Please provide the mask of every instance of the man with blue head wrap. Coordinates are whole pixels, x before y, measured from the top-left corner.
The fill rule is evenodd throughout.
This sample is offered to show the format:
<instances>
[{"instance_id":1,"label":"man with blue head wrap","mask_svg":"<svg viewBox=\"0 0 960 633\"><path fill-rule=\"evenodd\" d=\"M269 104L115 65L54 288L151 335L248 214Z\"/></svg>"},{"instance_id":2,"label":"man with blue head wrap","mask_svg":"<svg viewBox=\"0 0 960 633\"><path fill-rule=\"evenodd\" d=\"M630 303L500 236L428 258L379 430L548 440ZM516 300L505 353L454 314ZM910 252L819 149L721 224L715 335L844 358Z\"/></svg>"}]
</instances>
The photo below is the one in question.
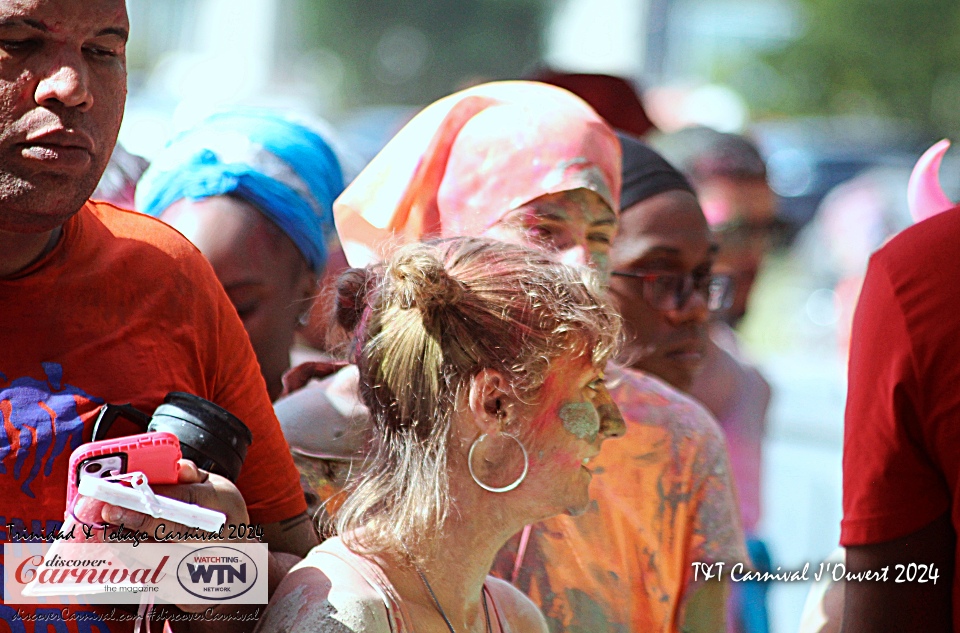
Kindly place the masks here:
<instances>
[{"instance_id":1,"label":"man with blue head wrap","mask_svg":"<svg viewBox=\"0 0 960 633\"><path fill-rule=\"evenodd\" d=\"M155 159L138 186L136 200L138 210L162 219L190 239L209 260L242 320L253 345L272 400L282 392L281 376L290 366L290 351L300 319L309 309L327 259L329 245L336 243L331 204L344 188L340 162L331 147L317 132L272 113L246 110L216 114L174 138Z\"/></svg>"}]
</instances>

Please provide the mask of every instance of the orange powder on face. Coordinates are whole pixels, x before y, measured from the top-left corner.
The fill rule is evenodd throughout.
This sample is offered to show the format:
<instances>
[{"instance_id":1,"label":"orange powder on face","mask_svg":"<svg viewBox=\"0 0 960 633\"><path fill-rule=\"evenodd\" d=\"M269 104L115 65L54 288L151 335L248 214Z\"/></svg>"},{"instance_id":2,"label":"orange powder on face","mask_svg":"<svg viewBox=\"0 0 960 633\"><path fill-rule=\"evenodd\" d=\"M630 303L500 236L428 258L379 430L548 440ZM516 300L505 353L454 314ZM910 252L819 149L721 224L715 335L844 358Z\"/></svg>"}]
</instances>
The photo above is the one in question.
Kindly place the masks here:
<instances>
[{"instance_id":1,"label":"orange powder on face","mask_svg":"<svg viewBox=\"0 0 960 633\"><path fill-rule=\"evenodd\" d=\"M552 422L557 416L557 410L559 406L559 395L557 387L558 380L564 380L566 372L558 371L550 371L547 375L539 391L539 396L543 399L538 403L536 415L530 421L530 428L534 436L538 437L548 430Z\"/></svg>"}]
</instances>

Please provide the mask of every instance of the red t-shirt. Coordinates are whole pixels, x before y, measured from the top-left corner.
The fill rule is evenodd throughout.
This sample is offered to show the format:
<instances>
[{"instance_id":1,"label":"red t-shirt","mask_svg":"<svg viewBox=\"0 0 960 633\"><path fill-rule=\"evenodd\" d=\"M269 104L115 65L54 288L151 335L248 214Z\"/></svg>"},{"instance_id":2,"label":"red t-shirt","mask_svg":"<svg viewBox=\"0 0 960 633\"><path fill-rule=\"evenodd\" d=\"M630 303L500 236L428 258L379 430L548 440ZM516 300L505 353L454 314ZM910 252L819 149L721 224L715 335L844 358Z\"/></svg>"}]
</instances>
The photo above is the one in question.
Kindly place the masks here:
<instances>
[{"instance_id":1,"label":"red t-shirt","mask_svg":"<svg viewBox=\"0 0 960 633\"><path fill-rule=\"evenodd\" d=\"M949 509L955 529L960 526L960 505L952 501L960 492L960 334L960 206L902 231L871 258L855 316L851 344L843 464L844 515L841 526L841 543L845 546L875 544L904 536L925 526ZM954 576L954 609L956 626L960 631L960 584Z\"/></svg>"},{"instance_id":2,"label":"red t-shirt","mask_svg":"<svg viewBox=\"0 0 960 633\"><path fill-rule=\"evenodd\" d=\"M129 403L150 414L170 391L183 391L209 399L235 414L251 429L254 439L237 483L247 503L251 521L265 523L286 520L306 510L297 472L270 403L257 362L241 322L206 260L186 239L156 219L101 203L89 202L64 225L59 244L40 261L15 276L0 280L0 541L7 541L7 523L32 532L51 531L64 519L68 459L73 449L91 439L93 421L102 403ZM105 630L98 622L25 622L15 617L16 608L0 604L0 619L13 633L54 627L58 632Z\"/></svg>"}]
</instances>

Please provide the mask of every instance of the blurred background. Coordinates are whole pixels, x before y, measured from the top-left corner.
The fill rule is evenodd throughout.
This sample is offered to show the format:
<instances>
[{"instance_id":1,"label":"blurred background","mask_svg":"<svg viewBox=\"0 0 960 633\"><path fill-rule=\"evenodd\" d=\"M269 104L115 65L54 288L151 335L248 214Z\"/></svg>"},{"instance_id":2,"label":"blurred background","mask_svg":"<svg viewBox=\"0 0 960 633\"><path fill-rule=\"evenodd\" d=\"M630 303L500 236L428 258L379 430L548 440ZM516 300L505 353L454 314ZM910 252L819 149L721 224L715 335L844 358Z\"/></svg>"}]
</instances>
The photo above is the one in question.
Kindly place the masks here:
<instances>
[{"instance_id":1,"label":"blurred background","mask_svg":"<svg viewBox=\"0 0 960 633\"><path fill-rule=\"evenodd\" d=\"M911 166L932 141L960 134L960 2L946 0L131 0L130 97L120 140L129 151L150 158L174 132L224 105L240 103L275 107L331 122L357 171L418 108L454 90L480 81L524 77L544 68L618 75L634 83L651 119L663 132L698 123L751 136L761 147L788 235L765 266L740 333L774 389L765 447L761 532L781 568L816 567L838 544L841 494L840 477L847 327L857 291L844 284L862 274L869 254L893 233L909 224L904 191ZM776 633L796 632L808 585L778 583L771 592L772 627ZM957 161L947 154L942 179L948 196L960 197Z\"/></svg>"}]
</instances>

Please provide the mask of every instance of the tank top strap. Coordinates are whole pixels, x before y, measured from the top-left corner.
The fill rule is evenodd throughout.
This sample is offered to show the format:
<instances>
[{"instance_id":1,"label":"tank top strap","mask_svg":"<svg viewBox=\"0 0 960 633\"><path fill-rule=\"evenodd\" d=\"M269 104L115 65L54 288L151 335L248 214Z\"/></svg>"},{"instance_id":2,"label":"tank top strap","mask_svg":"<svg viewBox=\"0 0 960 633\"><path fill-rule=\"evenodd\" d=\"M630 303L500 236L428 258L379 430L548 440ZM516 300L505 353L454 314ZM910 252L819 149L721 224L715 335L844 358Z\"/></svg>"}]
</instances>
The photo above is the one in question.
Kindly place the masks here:
<instances>
[{"instance_id":1,"label":"tank top strap","mask_svg":"<svg viewBox=\"0 0 960 633\"><path fill-rule=\"evenodd\" d=\"M414 633L409 614L392 584L378 565L372 561L349 550L337 536L326 541L314 550L315 553L330 555L340 560L351 568L365 581L370 585L382 600L386 609L391 633Z\"/></svg>"},{"instance_id":2,"label":"tank top strap","mask_svg":"<svg viewBox=\"0 0 960 633\"><path fill-rule=\"evenodd\" d=\"M497 607L492 593L489 589L486 583L483 584L483 597L488 608L493 633L511 633L508 629L504 628L500 613Z\"/></svg>"}]
</instances>

